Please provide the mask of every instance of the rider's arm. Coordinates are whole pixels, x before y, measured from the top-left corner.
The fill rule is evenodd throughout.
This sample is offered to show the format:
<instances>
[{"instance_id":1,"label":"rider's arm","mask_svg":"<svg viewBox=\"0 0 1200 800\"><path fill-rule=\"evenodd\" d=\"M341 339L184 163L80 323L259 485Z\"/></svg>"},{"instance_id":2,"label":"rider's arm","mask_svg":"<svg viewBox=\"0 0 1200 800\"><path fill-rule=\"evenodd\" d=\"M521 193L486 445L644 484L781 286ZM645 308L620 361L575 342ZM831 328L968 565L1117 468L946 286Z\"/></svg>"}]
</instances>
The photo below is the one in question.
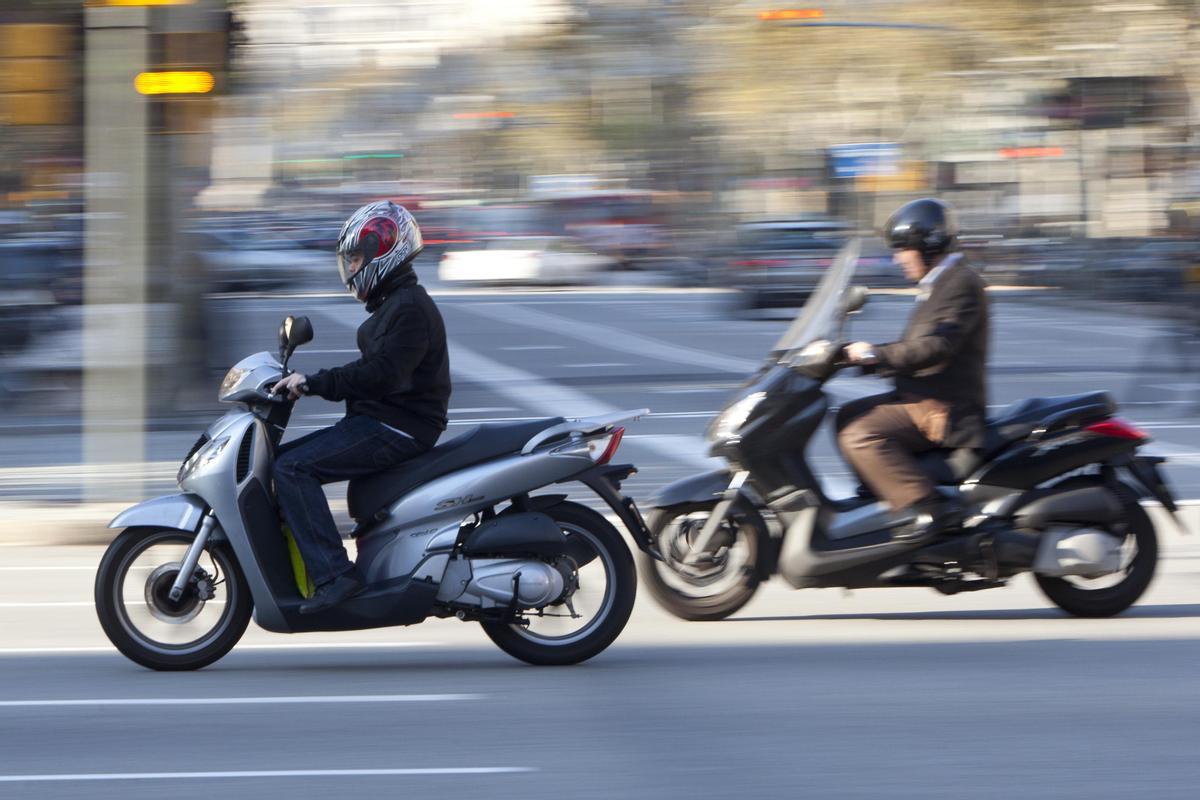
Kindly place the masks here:
<instances>
[{"instance_id":1,"label":"rider's arm","mask_svg":"<svg viewBox=\"0 0 1200 800\"><path fill-rule=\"evenodd\" d=\"M342 366L320 371L307 378L308 393L333 401L352 400L377 400L393 392L402 391L410 387L413 374L427 351L429 342L428 329L424 315L416 307L407 307L391 321L390 326L382 335L374 353Z\"/></svg>"},{"instance_id":2,"label":"rider's arm","mask_svg":"<svg viewBox=\"0 0 1200 800\"><path fill-rule=\"evenodd\" d=\"M932 318L918 335L901 341L877 346L876 352L881 374L910 373L935 366L948 360L960 349L967 338L979 323L984 300L982 288L964 280L938 301L938 307Z\"/></svg>"}]
</instances>

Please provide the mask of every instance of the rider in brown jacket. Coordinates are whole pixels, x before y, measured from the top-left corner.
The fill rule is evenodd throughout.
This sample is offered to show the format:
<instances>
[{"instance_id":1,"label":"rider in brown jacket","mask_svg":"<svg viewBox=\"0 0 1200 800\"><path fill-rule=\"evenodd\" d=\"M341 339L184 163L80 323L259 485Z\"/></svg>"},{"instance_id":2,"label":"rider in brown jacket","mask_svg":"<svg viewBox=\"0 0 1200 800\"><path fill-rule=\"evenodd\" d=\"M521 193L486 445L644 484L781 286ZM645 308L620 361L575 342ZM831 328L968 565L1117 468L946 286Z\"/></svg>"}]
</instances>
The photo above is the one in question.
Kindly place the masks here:
<instances>
[{"instance_id":1,"label":"rider in brown jacket","mask_svg":"<svg viewBox=\"0 0 1200 800\"><path fill-rule=\"evenodd\" d=\"M894 379L895 391L847 403L837 415L838 442L842 452L869 488L895 510L912 509L919 516L912 535L930 535L955 528L962 510L956 502L944 500L913 454L936 448L982 447L986 420L986 369L989 333L989 314L984 282L955 249L957 229L950 210L938 200L922 199L903 206L890 218L884 234L907 278L918 284L917 302L900 341L879 345L859 341L846 347L848 359Z\"/></svg>"}]
</instances>

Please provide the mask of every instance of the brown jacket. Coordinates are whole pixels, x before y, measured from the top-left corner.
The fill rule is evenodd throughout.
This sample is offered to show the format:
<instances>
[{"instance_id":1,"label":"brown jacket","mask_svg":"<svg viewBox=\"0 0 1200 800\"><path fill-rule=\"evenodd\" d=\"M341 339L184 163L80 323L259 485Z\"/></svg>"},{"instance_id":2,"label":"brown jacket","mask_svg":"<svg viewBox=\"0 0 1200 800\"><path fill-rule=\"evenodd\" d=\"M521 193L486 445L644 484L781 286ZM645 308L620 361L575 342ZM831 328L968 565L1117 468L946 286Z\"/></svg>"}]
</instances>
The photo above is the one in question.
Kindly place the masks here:
<instances>
[{"instance_id":1,"label":"brown jacket","mask_svg":"<svg viewBox=\"0 0 1200 800\"><path fill-rule=\"evenodd\" d=\"M989 312L984 280L960 258L945 269L934 282L927 298L918 304L911 315L901 341L876 347L880 374L894 377L897 394L906 399L930 399L944 403L950 412L942 446L953 447L982 447L986 420L986 372L989 335Z\"/></svg>"}]
</instances>

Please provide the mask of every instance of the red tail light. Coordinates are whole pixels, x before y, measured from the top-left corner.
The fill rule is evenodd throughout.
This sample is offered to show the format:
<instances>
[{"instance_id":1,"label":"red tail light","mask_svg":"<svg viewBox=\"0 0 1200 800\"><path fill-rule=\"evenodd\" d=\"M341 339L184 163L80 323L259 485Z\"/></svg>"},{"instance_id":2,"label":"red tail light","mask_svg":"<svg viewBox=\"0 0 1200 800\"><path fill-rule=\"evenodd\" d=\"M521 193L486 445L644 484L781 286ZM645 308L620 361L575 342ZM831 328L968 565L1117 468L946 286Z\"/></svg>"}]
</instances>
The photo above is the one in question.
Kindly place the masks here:
<instances>
[{"instance_id":1,"label":"red tail light","mask_svg":"<svg viewBox=\"0 0 1200 800\"><path fill-rule=\"evenodd\" d=\"M599 465L606 465L616 453L622 440L625 430L623 427L617 427L613 432L604 451L596 462Z\"/></svg>"},{"instance_id":2,"label":"red tail light","mask_svg":"<svg viewBox=\"0 0 1200 800\"><path fill-rule=\"evenodd\" d=\"M1139 441L1151 439L1149 435L1134 426L1129 422L1120 418L1112 418L1086 426L1085 430L1101 435L1115 438Z\"/></svg>"}]
</instances>

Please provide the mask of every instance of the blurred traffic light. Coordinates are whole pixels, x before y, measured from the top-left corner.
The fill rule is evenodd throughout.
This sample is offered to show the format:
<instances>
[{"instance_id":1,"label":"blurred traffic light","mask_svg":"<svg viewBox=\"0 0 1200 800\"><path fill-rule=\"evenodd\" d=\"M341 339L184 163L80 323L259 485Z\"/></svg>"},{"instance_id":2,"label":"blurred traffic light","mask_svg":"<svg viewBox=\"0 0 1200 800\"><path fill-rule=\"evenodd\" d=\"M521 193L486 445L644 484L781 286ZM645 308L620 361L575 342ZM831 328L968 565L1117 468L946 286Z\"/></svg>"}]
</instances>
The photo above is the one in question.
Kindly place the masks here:
<instances>
[{"instance_id":1,"label":"blurred traffic light","mask_svg":"<svg viewBox=\"0 0 1200 800\"><path fill-rule=\"evenodd\" d=\"M153 95L205 94L213 90L214 82L212 74L205 71L164 71L160 72L145 72L138 74L135 80L135 88L139 94Z\"/></svg>"},{"instance_id":2,"label":"blurred traffic light","mask_svg":"<svg viewBox=\"0 0 1200 800\"><path fill-rule=\"evenodd\" d=\"M798 20L819 19L824 17L824 11L821 9L787 9L783 10L773 10L763 11L759 13L759 19L763 21L777 21Z\"/></svg>"}]
</instances>

